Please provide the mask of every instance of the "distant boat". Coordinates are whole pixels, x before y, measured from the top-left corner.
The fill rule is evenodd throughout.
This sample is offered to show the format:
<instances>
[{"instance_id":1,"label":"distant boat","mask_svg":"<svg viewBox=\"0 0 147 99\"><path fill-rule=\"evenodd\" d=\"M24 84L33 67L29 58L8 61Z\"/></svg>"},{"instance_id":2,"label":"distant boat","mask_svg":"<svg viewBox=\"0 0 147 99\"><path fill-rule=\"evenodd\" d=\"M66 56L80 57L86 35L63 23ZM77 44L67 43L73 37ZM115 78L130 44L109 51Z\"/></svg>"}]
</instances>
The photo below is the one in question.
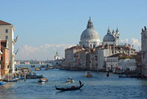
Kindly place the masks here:
<instances>
[{"instance_id":1,"label":"distant boat","mask_svg":"<svg viewBox=\"0 0 147 99\"><path fill-rule=\"evenodd\" d=\"M49 66L49 69L53 69L54 67L53 66Z\"/></svg>"},{"instance_id":2,"label":"distant boat","mask_svg":"<svg viewBox=\"0 0 147 99\"><path fill-rule=\"evenodd\" d=\"M109 72L107 72L107 77L109 77Z\"/></svg>"},{"instance_id":3,"label":"distant boat","mask_svg":"<svg viewBox=\"0 0 147 99\"><path fill-rule=\"evenodd\" d=\"M85 76L88 77L93 77L91 73L89 72L87 72Z\"/></svg>"},{"instance_id":4,"label":"distant boat","mask_svg":"<svg viewBox=\"0 0 147 99\"><path fill-rule=\"evenodd\" d=\"M36 66L35 71L40 71L42 69L38 67L37 68Z\"/></svg>"},{"instance_id":5,"label":"distant boat","mask_svg":"<svg viewBox=\"0 0 147 99\"><path fill-rule=\"evenodd\" d=\"M55 86L56 90L67 91L73 90L77 90L81 88L81 87L85 85L79 81L80 85L81 86L74 86L63 88L56 87L56 84Z\"/></svg>"},{"instance_id":6,"label":"distant boat","mask_svg":"<svg viewBox=\"0 0 147 99\"><path fill-rule=\"evenodd\" d=\"M13 77L13 79L17 78L21 80L24 80L25 78L26 77L22 77L16 76L18 77Z\"/></svg>"},{"instance_id":7,"label":"distant boat","mask_svg":"<svg viewBox=\"0 0 147 99\"><path fill-rule=\"evenodd\" d=\"M69 77L66 81L66 82L71 83L73 83L75 81L71 78L73 77Z\"/></svg>"},{"instance_id":8,"label":"distant boat","mask_svg":"<svg viewBox=\"0 0 147 99\"><path fill-rule=\"evenodd\" d=\"M13 79L4 80L2 81L11 82L16 82L20 79L18 78L11 78Z\"/></svg>"},{"instance_id":9,"label":"distant boat","mask_svg":"<svg viewBox=\"0 0 147 99\"><path fill-rule=\"evenodd\" d=\"M5 85L7 83L5 82L0 81L0 85Z\"/></svg>"},{"instance_id":10,"label":"distant boat","mask_svg":"<svg viewBox=\"0 0 147 99\"><path fill-rule=\"evenodd\" d=\"M41 65L41 68L45 68L45 65Z\"/></svg>"},{"instance_id":11,"label":"distant boat","mask_svg":"<svg viewBox=\"0 0 147 99\"><path fill-rule=\"evenodd\" d=\"M36 65L31 65L32 68L36 67L34 66Z\"/></svg>"},{"instance_id":12,"label":"distant boat","mask_svg":"<svg viewBox=\"0 0 147 99\"><path fill-rule=\"evenodd\" d=\"M37 81L40 82L47 82L49 80L45 78L41 78Z\"/></svg>"}]
</instances>

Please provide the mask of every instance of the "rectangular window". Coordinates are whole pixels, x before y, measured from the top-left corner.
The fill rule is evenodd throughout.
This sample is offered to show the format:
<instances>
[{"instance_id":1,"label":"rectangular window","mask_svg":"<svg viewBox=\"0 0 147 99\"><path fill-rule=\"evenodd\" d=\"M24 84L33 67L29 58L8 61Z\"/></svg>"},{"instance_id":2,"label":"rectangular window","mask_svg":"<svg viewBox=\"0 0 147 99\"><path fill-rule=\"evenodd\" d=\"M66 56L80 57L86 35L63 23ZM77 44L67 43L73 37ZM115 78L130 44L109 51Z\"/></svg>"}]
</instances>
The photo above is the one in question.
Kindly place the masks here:
<instances>
[{"instance_id":1,"label":"rectangular window","mask_svg":"<svg viewBox=\"0 0 147 99\"><path fill-rule=\"evenodd\" d=\"M6 29L5 32L8 33L8 29Z\"/></svg>"},{"instance_id":2,"label":"rectangular window","mask_svg":"<svg viewBox=\"0 0 147 99\"><path fill-rule=\"evenodd\" d=\"M5 39L8 40L8 36L5 36Z\"/></svg>"}]
</instances>

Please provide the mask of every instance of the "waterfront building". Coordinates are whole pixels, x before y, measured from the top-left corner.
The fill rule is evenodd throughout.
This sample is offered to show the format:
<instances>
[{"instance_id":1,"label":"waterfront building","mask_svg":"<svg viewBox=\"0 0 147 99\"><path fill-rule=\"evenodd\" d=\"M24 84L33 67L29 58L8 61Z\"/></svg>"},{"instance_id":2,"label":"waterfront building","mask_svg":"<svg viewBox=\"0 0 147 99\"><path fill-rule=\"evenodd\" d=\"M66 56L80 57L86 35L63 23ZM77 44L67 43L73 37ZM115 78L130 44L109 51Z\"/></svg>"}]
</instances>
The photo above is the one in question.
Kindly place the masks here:
<instances>
[{"instance_id":1,"label":"waterfront building","mask_svg":"<svg viewBox=\"0 0 147 99\"><path fill-rule=\"evenodd\" d=\"M20 65L20 61L16 61L16 65Z\"/></svg>"},{"instance_id":2,"label":"waterfront building","mask_svg":"<svg viewBox=\"0 0 147 99\"><path fill-rule=\"evenodd\" d=\"M106 71L112 71L114 74L116 72L116 68L118 68L118 56L114 55L113 55L111 56L110 56L106 58ZM118 55L118 54L117 53L117 55Z\"/></svg>"},{"instance_id":3,"label":"waterfront building","mask_svg":"<svg viewBox=\"0 0 147 99\"><path fill-rule=\"evenodd\" d=\"M134 56L135 55L130 56L123 53L117 53L119 54L115 54L110 56L106 58L106 71L112 71L114 73L119 73L126 70L127 69L131 71L135 71L137 67L136 64L136 60Z\"/></svg>"},{"instance_id":4,"label":"waterfront building","mask_svg":"<svg viewBox=\"0 0 147 99\"><path fill-rule=\"evenodd\" d=\"M3 40L7 40L8 41L9 55L9 61L10 71L15 72L14 59L15 56L14 51L14 45L16 41L15 39L14 41L14 32L15 30L13 25L9 23L5 22L1 20L0 21L0 39Z\"/></svg>"},{"instance_id":5,"label":"waterfront building","mask_svg":"<svg viewBox=\"0 0 147 99\"><path fill-rule=\"evenodd\" d=\"M135 71L137 67L136 66L136 60L134 59L120 59L118 62L118 68L120 68L120 70L125 71L127 70L131 71Z\"/></svg>"},{"instance_id":6,"label":"waterfront building","mask_svg":"<svg viewBox=\"0 0 147 99\"><path fill-rule=\"evenodd\" d=\"M7 44L8 46L8 41L6 40L2 40L1 43L1 49L2 53L1 58L1 73L2 77L3 75L7 75L9 72L9 50Z\"/></svg>"},{"instance_id":7,"label":"waterfront building","mask_svg":"<svg viewBox=\"0 0 147 99\"><path fill-rule=\"evenodd\" d=\"M84 50L81 46L73 46L73 47L65 49L65 61L63 62L62 69L72 69L74 65L73 65L75 61L75 56L73 55L77 52Z\"/></svg>"},{"instance_id":8,"label":"waterfront building","mask_svg":"<svg viewBox=\"0 0 147 99\"><path fill-rule=\"evenodd\" d=\"M27 61L23 63L26 65L30 65L30 62Z\"/></svg>"},{"instance_id":9,"label":"waterfront building","mask_svg":"<svg viewBox=\"0 0 147 99\"><path fill-rule=\"evenodd\" d=\"M106 69L106 59L109 55L110 57L110 50L108 49L100 48L96 48L96 53L97 51L96 55L97 53L97 60L98 66L97 67L97 71L105 71Z\"/></svg>"},{"instance_id":10,"label":"waterfront building","mask_svg":"<svg viewBox=\"0 0 147 99\"><path fill-rule=\"evenodd\" d=\"M87 25L87 28L82 32L79 44L80 44L80 47L81 45L84 49L86 47L93 48L98 47L96 46L100 45L100 40L98 32L94 29L93 23L91 19L90 17Z\"/></svg>"},{"instance_id":11,"label":"waterfront building","mask_svg":"<svg viewBox=\"0 0 147 99\"><path fill-rule=\"evenodd\" d=\"M96 53L96 50L95 49L91 49L90 54L89 52L90 59L89 57L90 60L89 65L90 63L89 70L96 71L97 69L98 64L97 60L98 58L96 57L98 57Z\"/></svg>"},{"instance_id":12,"label":"waterfront building","mask_svg":"<svg viewBox=\"0 0 147 99\"><path fill-rule=\"evenodd\" d=\"M90 50L92 49L88 48L86 48L82 50L77 52L74 54L75 58L74 67L75 70L89 70L90 62Z\"/></svg>"},{"instance_id":13,"label":"waterfront building","mask_svg":"<svg viewBox=\"0 0 147 99\"><path fill-rule=\"evenodd\" d=\"M1 61L1 54L2 56L1 47L1 39L0 42L0 63ZM2 78L1 75L1 62L0 65L0 80Z\"/></svg>"},{"instance_id":14,"label":"waterfront building","mask_svg":"<svg viewBox=\"0 0 147 99\"><path fill-rule=\"evenodd\" d=\"M143 75L147 77L147 30L145 25L143 30L142 28L141 37L141 41L142 55L142 59L143 71Z\"/></svg>"},{"instance_id":15,"label":"waterfront building","mask_svg":"<svg viewBox=\"0 0 147 99\"><path fill-rule=\"evenodd\" d=\"M106 67L106 59L108 56L112 56L113 55L122 53L128 55L135 55L136 53L135 54L135 49L133 47L132 48L130 44L126 45L128 44L121 45L117 45L117 47L115 43L113 44L109 44L103 43L103 44L97 47L96 47L98 59L97 57L98 67L98 69L97 67L98 71L99 71L107 69L108 70Z\"/></svg>"}]
</instances>

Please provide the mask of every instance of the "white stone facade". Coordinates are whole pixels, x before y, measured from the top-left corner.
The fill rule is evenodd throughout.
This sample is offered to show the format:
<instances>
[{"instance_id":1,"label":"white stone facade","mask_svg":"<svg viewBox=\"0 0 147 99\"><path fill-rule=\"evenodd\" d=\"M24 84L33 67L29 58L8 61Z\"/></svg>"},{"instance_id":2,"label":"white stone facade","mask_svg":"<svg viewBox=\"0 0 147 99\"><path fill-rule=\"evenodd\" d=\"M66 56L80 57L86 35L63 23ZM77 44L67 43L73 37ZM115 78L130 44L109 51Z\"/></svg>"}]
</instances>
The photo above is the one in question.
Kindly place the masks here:
<instances>
[{"instance_id":1,"label":"white stone facade","mask_svg":"<svg viewBox=\"0 0 147 99\"><path fill-rule=\"evenodd\" d=\"M129 69L131 71L135 71L137 67L136 66L136 60L134 59L120 59L118 62L118 69L119 67L122 71L126 71L124 70Z\"/></svg>"},{"instance_id":2,"label":"white stone facade","mask_svg":"<svg viewBox=\"0 0 147 99\"><path fill-rule=\"evenodd\" d=\"M115 73L116 67L118 67L118 57L107 57L106 60L106 71L111 71Z\"/></svg>"},{"instance_id":3,"label":"white stone facade","mask_svg":"<svg viewBox=\"0 0 147 99\"><path fill-rule=\"evenodd\" d=\"M110 56L110 52L109 49L96 49L97 55L98 57L97 58L98 68L97 66L97 71L104 70L106 69L106 57Z\"/></svg>"}]
</instances>

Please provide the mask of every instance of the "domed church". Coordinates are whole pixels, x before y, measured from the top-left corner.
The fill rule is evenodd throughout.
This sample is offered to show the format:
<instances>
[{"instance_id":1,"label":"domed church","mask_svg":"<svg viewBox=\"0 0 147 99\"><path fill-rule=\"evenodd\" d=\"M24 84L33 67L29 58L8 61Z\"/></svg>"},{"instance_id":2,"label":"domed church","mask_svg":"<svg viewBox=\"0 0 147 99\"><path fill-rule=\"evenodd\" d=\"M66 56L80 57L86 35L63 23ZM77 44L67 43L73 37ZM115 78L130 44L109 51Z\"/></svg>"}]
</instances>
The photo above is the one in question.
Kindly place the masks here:
<instances>
[{"instance_id":1,"label":"domed church","mask_svg":"<svg viewBox=\"0 0 147 99\"><path fill-rule=\"evenodd\" d=\"M115 33L114 29L111 34L111 32L109 28L108 27L107 33L104 37L103 40L103 44L116 44L116 46L119 45L119 30L117 28L116 33Z\"/></svg>"},{"instance_id":2,"label":"domed church","mask_svg":"<svg viewBox=\"0 0 147 99\"><path fill-rule=\"evenodd\" d=\"M80 42L79 41L80 47L81 45L84 49L86 47L93 48L98 47L96 46L100 45L100 40L98 32L94 29L92 19L91 21L91 16L88 21L87 27L88 28L84 30L81 35Z\"/></svg>"}]
</instances>

